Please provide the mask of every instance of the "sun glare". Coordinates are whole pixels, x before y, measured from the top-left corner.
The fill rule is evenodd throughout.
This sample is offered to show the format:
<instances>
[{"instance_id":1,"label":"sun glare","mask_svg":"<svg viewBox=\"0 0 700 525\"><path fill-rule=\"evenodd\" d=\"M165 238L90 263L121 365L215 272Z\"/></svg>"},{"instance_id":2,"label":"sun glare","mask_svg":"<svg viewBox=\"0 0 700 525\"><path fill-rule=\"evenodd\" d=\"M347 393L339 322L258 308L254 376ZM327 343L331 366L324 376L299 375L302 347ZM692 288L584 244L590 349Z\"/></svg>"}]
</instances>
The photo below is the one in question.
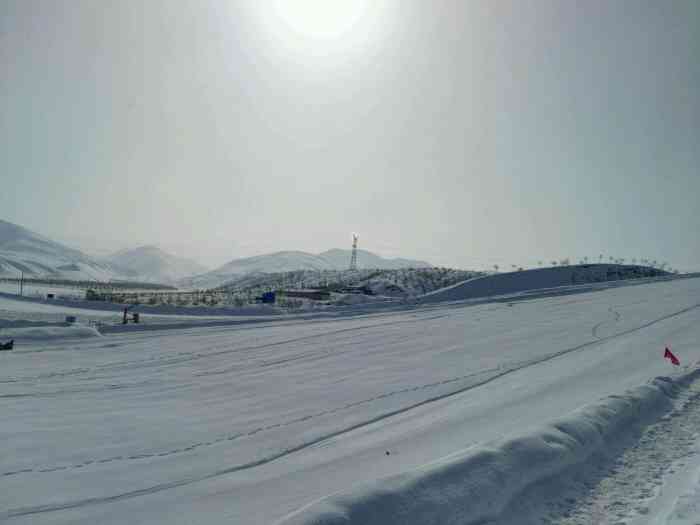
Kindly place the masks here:
<instances>
[{"instance_id":1,"label":"sun glare","mask_svg":"<svg viewBox=\"0 0 700 525\"><path fill-rule=\"evenodd\" d=\"M299 37L317 40L331 40L343 37L360 25L369 13L371 3L366 0L278 0L274 5L275 14L280 20L285 25Z\"/></svg>"},{"instance_id":2,"label":"sun glare","mask_svg":"<svg viewBox=\"0 0 700 525\"><path fill-rule=\"evenodd\" d=\"M386 24L388 3L368 0L276 0L272 2L260 2L260 16L269 36L276 44L289 51L301 51L308 55L322 56L345 51L359 52L374 41Z\"/></svg>"}]
</instances>

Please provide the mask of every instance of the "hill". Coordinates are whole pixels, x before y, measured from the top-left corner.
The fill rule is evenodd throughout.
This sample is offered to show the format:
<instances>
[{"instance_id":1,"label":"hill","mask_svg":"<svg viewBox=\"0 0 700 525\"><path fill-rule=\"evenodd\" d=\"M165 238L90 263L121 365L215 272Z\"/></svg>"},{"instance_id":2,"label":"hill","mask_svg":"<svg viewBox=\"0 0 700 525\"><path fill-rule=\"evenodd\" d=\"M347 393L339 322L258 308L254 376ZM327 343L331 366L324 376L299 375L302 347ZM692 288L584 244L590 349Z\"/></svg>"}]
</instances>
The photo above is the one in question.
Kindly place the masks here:
<instances>
[{"instance_id":1,"label":"hill","mask_svg":"<svg viewBox=\"0 0 700 525\"><path fill-rule=\"evenodd\" d=\"M258 295L268 290L305 289L320 289L333 292L349 288L361 288L374 295L403 298L419 296L440 289L483 275L481 272L432 267L433 268L367 269L354 271L346 270L339 271L333 270L301 270L277 273L255 273L241 276L224 285L219 289L236 294Z\"/></svg>"},{"instance_id":2,"label":"hill","mask_svg":"<svg viewBox=\"0 0 700 525\"><path fill-rule=\"evenodd\" d=\"M332 249L318 254L313 254L301 251L283 251L251 257L235 259L210 272L180 281L183 286L189 286L201 288L213 288L234 280L244 275L263 273L279 273L303 270L324 271L328 270L337 271L346 270L350 264L351 250ZM426 262L406 259L388 259L364 250L358 250L358 269L381 269L424 268L433 266Z\"/></svg>"},{"instance_id":3,"label":"hill","mask_svg":"<svg viewBox=\"0 0 700 525\"><path fill-rule=\"evenodd\" d=\"M110 264L95 259L77 250L54 241L18 225L0 219L0 277L18 277L22 271L26 277L54 278L82 280L108 280L116 278L126 277Z\"/></svg>"},{"instance_id":4,"label":"hill","mask_svg":"<svg viewBox=\"0 0 700 525\"><path fill-rule=\"evenodd\" d=\"M429 268L433 266L429 262L400 258L385 258L368 251L357 249L357 263L358 269L383 269L388 270L408 268ZM348 268L352 250L332 249L321 253L317 256L328 262L334 270L344 270Z\"/></svg>"},{"instance_id":5,"label":"hill","mask_svg":"<svg viewBox=\"0 0 700 525\"><path fill-rule=\"evenodd\" d=\"M611 264L586 264L534 269L494 274L477 277L463 282L425 295L421 298L421 302L431 302L456 301L481 297L511 294L533 290L602 282L641 278L658 277L670 274L666 271L646 266Z\"/></svg>"},{"instance_id":6,"label":"hill","mask_svg":"<svg viewBox=\"0 0 700 525\"><path fill-rule=\"evenodd\" d=\"M155 246L142 246L137 248L119 251L107 259L121 270L132 275L140 281L150 282L169 283L190 276L206 272L207 268L196 262L188 259L175 256L166 252Z\"/></svg>"}]
</instances>

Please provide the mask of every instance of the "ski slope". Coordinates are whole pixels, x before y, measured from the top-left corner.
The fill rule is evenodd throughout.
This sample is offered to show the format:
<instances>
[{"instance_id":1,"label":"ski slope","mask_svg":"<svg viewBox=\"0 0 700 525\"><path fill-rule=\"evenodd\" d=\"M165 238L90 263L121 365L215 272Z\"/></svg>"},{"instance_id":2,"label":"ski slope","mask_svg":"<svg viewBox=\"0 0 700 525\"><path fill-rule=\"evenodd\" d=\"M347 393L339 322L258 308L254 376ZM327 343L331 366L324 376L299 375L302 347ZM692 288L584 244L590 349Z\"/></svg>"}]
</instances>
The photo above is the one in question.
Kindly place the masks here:
<instances>
[{"instance_id":1,"label":"ski slope","mask_svg":"<svg viewBox=\"0 0 700 525\"><path fill-rule=\"evenodd\" d=\"M3 416L0 432L0 521L11 523L243 523L350 523L354 502L380 497L399 475L422 483L438 464L452 468L482 446L542 435L542 429L607 396L620 395L632 407L641 387L657 376L691 374L693 369L676 370L660 357L668 344L686 366L700 360L700 279L684 279L509 303L439 304L407 310L327 319L284 319L230 326L189 326L179 330L108 333L91 337L18 340L16 351L0 353L0 404ZM682 482L675 491L687 499L658 500L654 519L687 511L695 503L693 483ZM693 411L692 395L678 394L680 400L648 403L649 417L681 402L677 410ZM549 522L587 523L591 521L571 522L572 511L586 503L572 497ZM432 513L400 523L451 523ZM684 481L700 470L687 463ZM338 519L338 500L350 505ZM630 500L623 512L638 512ZM505 513L499 523L516 523ZM445 493L428 492L438 501ZM692 440L678 445L692 448Z\"/></svg>"}]
</instances>

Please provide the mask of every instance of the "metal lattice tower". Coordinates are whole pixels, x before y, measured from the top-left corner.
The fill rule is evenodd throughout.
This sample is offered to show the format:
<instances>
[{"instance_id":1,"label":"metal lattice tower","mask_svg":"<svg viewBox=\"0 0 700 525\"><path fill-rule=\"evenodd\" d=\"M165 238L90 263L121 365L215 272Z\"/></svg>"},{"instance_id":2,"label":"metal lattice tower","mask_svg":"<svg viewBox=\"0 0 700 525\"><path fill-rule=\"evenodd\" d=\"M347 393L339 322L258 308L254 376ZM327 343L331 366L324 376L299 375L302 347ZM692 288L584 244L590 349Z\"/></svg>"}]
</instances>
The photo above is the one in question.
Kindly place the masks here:
<instances>
[{"instance_id":1,"label":"metal lattice tower","mask_svg":"<svg viewBox=\"0 0 700 525\"><path fill-rule=\"evenodd\" d=\"M359 235L355 234L353 234L353 238L352 253L351 257L349 270L353 271L357 270L357 245L359 237Z\"/></svg>"}]
</instances>

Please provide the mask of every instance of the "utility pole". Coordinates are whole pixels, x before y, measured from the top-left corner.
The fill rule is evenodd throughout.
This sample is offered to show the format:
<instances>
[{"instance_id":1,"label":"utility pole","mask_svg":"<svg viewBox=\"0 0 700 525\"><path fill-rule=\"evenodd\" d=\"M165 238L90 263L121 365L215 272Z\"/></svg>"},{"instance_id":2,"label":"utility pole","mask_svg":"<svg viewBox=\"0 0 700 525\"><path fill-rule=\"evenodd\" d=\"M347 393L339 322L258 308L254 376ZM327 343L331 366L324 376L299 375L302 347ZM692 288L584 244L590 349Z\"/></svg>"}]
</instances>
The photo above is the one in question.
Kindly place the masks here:
<instances>
[{"instance_id":1,"label":"utility pole","mask_svg":"<svg viewBox=\"0 0 700 525\"><path fill-rule=\"evenodd\" d=\"M21 271L20 286L20 296L23 296L23 277L24 273L25 272Z\"/></svg>"}]
</instances>

